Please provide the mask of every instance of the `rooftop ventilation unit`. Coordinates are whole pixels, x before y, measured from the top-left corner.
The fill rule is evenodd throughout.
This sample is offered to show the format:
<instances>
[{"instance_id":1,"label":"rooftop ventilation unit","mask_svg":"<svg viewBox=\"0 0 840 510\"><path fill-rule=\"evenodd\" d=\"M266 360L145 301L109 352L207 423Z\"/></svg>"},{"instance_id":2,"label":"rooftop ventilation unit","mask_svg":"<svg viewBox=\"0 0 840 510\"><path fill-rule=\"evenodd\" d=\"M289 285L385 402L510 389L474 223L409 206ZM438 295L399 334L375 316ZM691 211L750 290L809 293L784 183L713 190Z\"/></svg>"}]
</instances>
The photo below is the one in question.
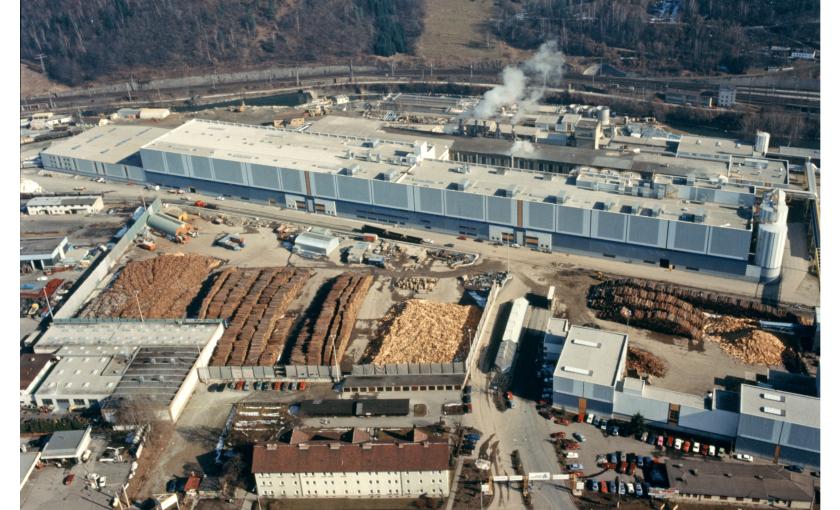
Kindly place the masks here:
<instances>
[{"instance_id":1,"label":"rooftop ventilation unit","mask_svg":"<svg viewBox=\"0 0 840 510\"><path fill-rule=\"evenodd\" d=\"M762 412L778 416L784 416L784 411L781 409L773 407L763 406L760 408Z\"/></svg>"},{"instance_id":2,"label":"rooftop ventilation unit","mask_svg":"<svg viewBox=\"0 0 840 510\"><path fill-rule=\"evenodd\" d=\"M461 180L453 183L453 185L454 189L460 191L464 191L470 187L471 183L469 179L463 179Z\"/></svg>"},{"instance_id":3,"label":"rooftop ventilation unit","mask_svg":"<svg viewBox=\"0 0 840 510\"><path fill-rule=\"evenodd\" d=\"M399 171L396 169L390 169L381 173L376 177L380 180L390 182L395 180L399 174Z\"/></svg>"},{"instance_id":4,"label":"rooftop ventilation unit","mask_svg":"<svg viewBox=\"0 0 840 510\"><path fill-rule=\"evenodd\" d=\"M555 197L557 205L558 204L564 204L568 198L565 192L563 191L559 191Z\"/></svg>"},{"instance_id":5,"label":"rooftop ventilation unit","mask_svg":"<svg viewBox=\"0 0 840 510\"><path fill-rule=\"evenodd\" d=\"M343 175L352 176L356 174L360 168L359 164L354 164L353 166L347 167L341 169L341 172Z\"/></svg>"},{"instance_id":6,"label":"rooftop ventilation unit","mask_svg":"<svg viewBox=\"0 0 840 510\"><path fill-rule=\"evenodd\" d=\"M573 344L578 345L594 348L600 348L601 344L597 342L595 342L579 339L573 339L572 342Z\"/></svg>"},{"instance_id":7,"label":"rooftop ventilation unit","mask_svg":"<svg viewBox=\"0 0 840 510\"><path fill-rule=\"evenodd\" d=\"M764 399L773 401L778 402L784 402L784 400L783 396L774 394L766 393L762 393L761 396Z\"/></svg>"},{"instance_id":8,"label":"rooftop ventilation unit","mask_svg":"<svg viewBox=\"0 0 840 510\"><path fill-rule=\"evenodd\" d=\"M587 376L592 375L592 371L575 367L569 366L563 366L561 369L562 371L581 375L585 375Z\"/></svg>"},{"instance_id":9,"label":"rooftop ventilation unit","mask_svg":"<svg viewBox=\"0 0 840 510\"><path fill-rule=\"evenodd\" d=\"M463 174L471 173L468 165L465 164L460 166L455 167L451 167L450 170L452 172Z\"/></svg>"}]
</instances>

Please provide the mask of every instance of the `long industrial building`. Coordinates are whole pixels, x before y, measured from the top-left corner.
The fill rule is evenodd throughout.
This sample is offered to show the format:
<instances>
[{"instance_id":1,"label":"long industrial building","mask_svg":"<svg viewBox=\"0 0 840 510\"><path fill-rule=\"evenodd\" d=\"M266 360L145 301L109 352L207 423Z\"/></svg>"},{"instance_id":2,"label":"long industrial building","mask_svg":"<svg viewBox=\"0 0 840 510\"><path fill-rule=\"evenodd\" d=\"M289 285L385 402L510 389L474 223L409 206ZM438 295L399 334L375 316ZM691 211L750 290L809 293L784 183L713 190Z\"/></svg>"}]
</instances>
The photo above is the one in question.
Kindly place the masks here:
<instances>
[{"instance_id":1,"label":"long industrial building","mask_svg":"<svg viewBox=\"0 0 840 510\"><path fill-rule=\"evenodd\" d=\"M104 126L51 146L42 153L44 168L122 180L145 182L268 203L279 207L514 243L544 251L559 250L682 269L722 273L753 279L771 279L779 275L778 229L756 229L755 209L764 192L757 184L785 186L786 175L771 168L737 166L732 157L696 159L637 154L629 159L614 152L546 146L520 157L491 157L477 160L492 165L449 160L465 159L470 150L492 154L501 150L483 140L458 140L451 148L439 141L397 142L192 119L174 130L132 126ZM758 246L772 248L753 256L751 250L758 236ZM756 173L754 182L735 184L728 180L744 181L746 173ZM761 242L761 235L772 235L773 242ZM553 160L556 168L535 160Z\"/></svg>"}]
</instances>

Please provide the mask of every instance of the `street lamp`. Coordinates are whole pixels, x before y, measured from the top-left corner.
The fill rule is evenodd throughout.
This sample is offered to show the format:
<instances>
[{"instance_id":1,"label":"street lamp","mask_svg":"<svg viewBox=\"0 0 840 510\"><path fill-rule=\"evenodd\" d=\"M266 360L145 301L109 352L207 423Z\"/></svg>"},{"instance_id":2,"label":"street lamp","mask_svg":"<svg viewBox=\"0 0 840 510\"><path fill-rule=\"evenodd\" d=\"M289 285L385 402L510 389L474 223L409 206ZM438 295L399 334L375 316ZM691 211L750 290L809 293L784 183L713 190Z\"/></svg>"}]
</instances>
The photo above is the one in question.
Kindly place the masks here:
<instances>
[{"instance_id":1,"label":"street lamp","mask_svg":"<svg viewBox=\"0 0 840 510\"><path fill-rule=\"evenodd\" d=\"M144 318L142 312L142 310L139 299L139 290L134 290L134 292L133 292L137 306L139 315L141 322L144 322Z\"/></svg>"}]
</instances>

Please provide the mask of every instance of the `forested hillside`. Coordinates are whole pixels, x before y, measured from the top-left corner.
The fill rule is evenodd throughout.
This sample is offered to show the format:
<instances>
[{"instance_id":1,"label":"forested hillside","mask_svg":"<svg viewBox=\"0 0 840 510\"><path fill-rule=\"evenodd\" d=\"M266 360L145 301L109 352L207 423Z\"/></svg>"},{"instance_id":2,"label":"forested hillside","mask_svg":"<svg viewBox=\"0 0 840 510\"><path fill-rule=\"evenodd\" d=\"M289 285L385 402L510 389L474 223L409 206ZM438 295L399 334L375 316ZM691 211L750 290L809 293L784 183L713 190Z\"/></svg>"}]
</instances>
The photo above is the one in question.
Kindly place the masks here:
<instances>
[{"instance_id":1,"label":"forested hillside","mask_svg":"<svg viewBox=\"0 0 840 510\"><path fill-rule=\"evenodd\" d=\"M274 65L299 62L327 62L357 55L388 55L410 52L416 39L422 33L423 0L26 0L21 3L21 58L33 62L40 53L46 55L45 63L50 77L66 84L77 84L111 74L127 75L132 69L136 71L157 67L182 70L186 68L207 69L221 65L244 67L256 64Z\"/></svg>"},{"instance_id":2,"label":"forested hillside","mask_svg":"<svg viewBox=\"0 0 840 510\"><path fill-rule=\"evenodd\" d=\"M766 50L772 45L818 49L820 36L818 0L498 0L493 29L501 39L518 48L529 49L538 47L544 40L556 38L562 50L572 56L597 57L628 70L676 73L686 70L701 73L715 72L724 68L730 72L740 73L752 66L772 65L776 63Z\"/></svg>"}]
</instances>

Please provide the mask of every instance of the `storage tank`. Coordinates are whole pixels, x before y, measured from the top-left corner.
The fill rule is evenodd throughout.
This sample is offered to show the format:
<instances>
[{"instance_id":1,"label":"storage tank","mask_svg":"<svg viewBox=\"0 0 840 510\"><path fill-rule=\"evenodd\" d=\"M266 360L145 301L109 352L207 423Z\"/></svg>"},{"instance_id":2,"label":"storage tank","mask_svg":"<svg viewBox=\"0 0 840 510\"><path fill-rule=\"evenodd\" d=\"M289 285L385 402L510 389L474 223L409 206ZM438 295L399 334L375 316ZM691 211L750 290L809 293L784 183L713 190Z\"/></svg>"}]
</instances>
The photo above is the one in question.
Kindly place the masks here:
<instances>
[{"instance_id":1,"label":"storage tank","mask_svg":"<svg viewBox=\"0 0 840 510\"><path fill-rule=\"evenodd\" d=\"M184 236L189 230L189 225L168 216L157 214L153 214L149 216L147 223L149 227L164 234L174 236Z\"/></svg>"},{"instance_id":2,"label":"storage tank","mask_svg":"<svg viewBox=\"0 0 840 510\"><path fill-rule=\"evenodd\" d=\"M759 153L763 156L767 153L769 149L770 139L770 134L766 132L761 131L757 131L756 135L755 142L754 150Z\"/></svg>"},{"instance_id":3,"label":"storage tank","mask_svg":"<svg viewBox=\"0 0 840 510\"><path fill-rule=\"evenodd\" d=\"M788 208L785 202L785 193L781 190L775 190L765 195L760 208L758 219L759 223L755 255L755 264L761 267L761 280L767 282L775 280L780 276L784 253L785 243L787 236L787 222Z\"/></svg>"},{"instance_id":4,"label":"storage tank","mask_svg":"<svg viewBox=\"0 0 840 510\"><path fill-rule=\"evenodd\" d=\"M170 110L163 108L141 108L139 112L139 119L161 120L167 118L170 114Z\"/></svg>"},{"instance_id":5,"label":"storage tank","mask_svg":"<svg viewBox=\"0 0 840 510\"><path fill-rule=\"evenodd\" d=\"M607 107L602 107L598 114L598 120L601 122L602 126L608 126L610 123L610 109Z\"/></svg>"}]
</instances>

